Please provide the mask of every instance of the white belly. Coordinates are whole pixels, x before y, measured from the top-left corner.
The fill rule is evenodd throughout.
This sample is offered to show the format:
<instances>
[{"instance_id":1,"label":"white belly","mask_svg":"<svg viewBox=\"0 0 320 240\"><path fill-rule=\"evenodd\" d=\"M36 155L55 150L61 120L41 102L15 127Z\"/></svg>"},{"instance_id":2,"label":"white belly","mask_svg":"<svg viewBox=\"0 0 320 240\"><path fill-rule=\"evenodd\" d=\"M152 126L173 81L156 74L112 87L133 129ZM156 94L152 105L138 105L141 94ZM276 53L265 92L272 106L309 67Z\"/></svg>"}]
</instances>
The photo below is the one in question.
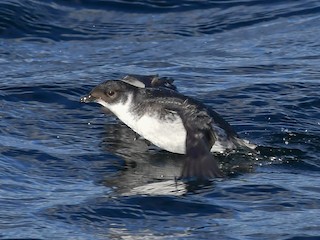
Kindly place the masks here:
<instances>
[{"instance_id":1,"label":"white belly","mask_svg":"<svg viewBox=\"0 0 320 240\"><path fill-rule=\"evenodd\" d=\"M182 120L178 117L173 120L159 120L149 115L143 115L137 122L136 129L132 129L155 145L161 148L171 152L183 154L186 152L186 131L183 125Z\"/></svg>"},{"instance_id":2,"label":"white belly","mask_svg":"<svg viewBox=\"0 0 320 240\"><path fill-rule=\"evenodd\" d=\"M155 115L150 114L146 114L139 118L133 115L130 110L131 108L132 96L129 95L128 99L126 103L120 103L111 105L101 100L96 101L110 110L124 123L134 131L158 147L171 152L183 154L186 152L186 131L183 125L181 118L178 116L173 117L170 119L160 119Z\"/></svg>"}]
</instances>

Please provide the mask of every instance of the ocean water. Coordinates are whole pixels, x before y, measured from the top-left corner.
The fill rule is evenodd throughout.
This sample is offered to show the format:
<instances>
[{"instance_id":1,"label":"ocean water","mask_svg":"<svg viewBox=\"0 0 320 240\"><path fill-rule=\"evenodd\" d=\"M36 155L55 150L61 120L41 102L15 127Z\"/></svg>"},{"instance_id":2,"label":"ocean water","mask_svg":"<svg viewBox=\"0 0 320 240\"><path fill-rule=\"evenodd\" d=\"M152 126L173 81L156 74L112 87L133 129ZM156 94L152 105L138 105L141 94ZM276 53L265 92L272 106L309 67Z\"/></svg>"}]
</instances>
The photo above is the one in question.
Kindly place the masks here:
<instances>
[{"instance_id":1,"label":"ocean water","mask_svg":"<svg viewBox=\"0 0 320 240\"><path fill-rule=\"evenodd\" d=\"M320 239L320 120L320 2L313 0L283 1L251 0L233 1L191 1L65 0L7 0L0 3L0 239L227 239L231 240L292 239ZM233 126L240 136L259 146L260 156L251 156L246 153L234 153L216 156L228 176L202 185L175 181L184 160L182 156L159 150L140 139L135 140L135 134L111 115L96 105L81 104L78 99L104 80L121 78L127 74L155 74L173 78L180 92L199 99L219 113Z\"/></svg>"}]
</instances>

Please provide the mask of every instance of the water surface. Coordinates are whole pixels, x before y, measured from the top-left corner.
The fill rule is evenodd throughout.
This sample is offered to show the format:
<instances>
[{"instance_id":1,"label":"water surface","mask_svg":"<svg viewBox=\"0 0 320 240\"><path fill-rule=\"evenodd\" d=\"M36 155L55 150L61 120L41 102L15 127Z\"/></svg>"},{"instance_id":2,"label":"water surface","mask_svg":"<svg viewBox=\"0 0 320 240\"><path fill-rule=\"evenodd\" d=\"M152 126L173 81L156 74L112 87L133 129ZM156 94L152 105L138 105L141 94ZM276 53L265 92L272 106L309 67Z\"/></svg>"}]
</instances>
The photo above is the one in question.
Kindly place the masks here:
<instances>
[{"instance_id":1,"label":"water surface","mask_svg":"<svg viewBox=\"0 0 320 240\"><path fill-rule=\"evenodd\" d=\"M320 3L311 0L291 1L127 1L123 0L113 1L37 1L12 0L0 3L0 207L0 238L75 239L274 239L316 239L320 237L320 186L319 181L320 117L319 67L320 63L319 24ZM156 149L140 139L134 141L135 134L111 115L96 105L81 105L78 99L100 82L109 79L119 78L129 74L155 74L174 78L180 92L201 100L223 116L241 136L260 146L261 153L257 158L243 153L216 156L228 174L228 178L199 186L175 181L183 162L183 157Z\"/></svg>"}]
</instances>

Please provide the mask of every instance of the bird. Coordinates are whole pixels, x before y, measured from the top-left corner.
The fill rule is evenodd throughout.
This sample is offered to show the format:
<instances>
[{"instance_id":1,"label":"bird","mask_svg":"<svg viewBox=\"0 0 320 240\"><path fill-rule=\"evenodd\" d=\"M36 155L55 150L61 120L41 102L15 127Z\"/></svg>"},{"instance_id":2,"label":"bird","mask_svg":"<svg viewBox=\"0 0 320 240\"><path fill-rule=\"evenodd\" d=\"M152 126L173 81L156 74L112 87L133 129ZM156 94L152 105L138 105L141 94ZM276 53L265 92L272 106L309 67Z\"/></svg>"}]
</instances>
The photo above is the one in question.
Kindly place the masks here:
<instances>
[{"instance_id":1,"label":"bird","mask_svg":"<svg viewBox=\"0 0 320 240\"><path fill-rule=\"evenodd\" d=\"M181 171L180 179L198 179L205 180L224 177L223 173L220 169L217 161L211 152L223 152L234 149L239 148L254 150L257 146L240 138L228 122L223 119L219 114L206 105L195 99L184 95L176 91L176 88L170 80L170 85L163 83L153 87L151 83L154 76L149 76L142 79L140 75L130 75L119 80L108 80L98 85L92 89L88 95L81 97L80 101L84 103L94 102L99 104L111 111L121 121L135 132L158 147L172 153L185 154L186 158Z\"/></svg>"}]
</instances>

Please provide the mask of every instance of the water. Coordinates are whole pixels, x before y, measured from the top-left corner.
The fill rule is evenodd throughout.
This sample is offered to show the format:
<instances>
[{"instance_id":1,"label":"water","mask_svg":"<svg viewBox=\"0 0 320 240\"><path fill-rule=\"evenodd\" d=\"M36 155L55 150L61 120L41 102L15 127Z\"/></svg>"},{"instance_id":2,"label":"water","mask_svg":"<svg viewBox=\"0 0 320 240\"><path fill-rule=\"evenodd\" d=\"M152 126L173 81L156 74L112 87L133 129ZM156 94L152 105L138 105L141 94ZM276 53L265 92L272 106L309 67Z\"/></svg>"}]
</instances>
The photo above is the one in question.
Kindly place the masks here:
<instances>
[{"instance_id":1,"label":"water","mask_svg":"<svg viewBox=\"0 0 320 240\"><path fill-rule=\"evenodd\" d=\"M319 182L320 118L320 53L319 35L320 3L312 0L290 1L124 1L90 1L86 0L68 1L9 0L0 2L0 133L0 238L47 239L268 239L318 239L320 235L320 186ZM260 146L261 154L257 159L241 152L217 157L228 174L228 178L203 185L194 185L174 181L183 163L183 157L158 150L141 140L132 141L135 137L132 131L96 105L81 105L78 99L103 80L122 77L127 74L156 74L174 78L180 92L197 98L209 105L230 122L241 136Z\"/></svg>"}]
</instances>

